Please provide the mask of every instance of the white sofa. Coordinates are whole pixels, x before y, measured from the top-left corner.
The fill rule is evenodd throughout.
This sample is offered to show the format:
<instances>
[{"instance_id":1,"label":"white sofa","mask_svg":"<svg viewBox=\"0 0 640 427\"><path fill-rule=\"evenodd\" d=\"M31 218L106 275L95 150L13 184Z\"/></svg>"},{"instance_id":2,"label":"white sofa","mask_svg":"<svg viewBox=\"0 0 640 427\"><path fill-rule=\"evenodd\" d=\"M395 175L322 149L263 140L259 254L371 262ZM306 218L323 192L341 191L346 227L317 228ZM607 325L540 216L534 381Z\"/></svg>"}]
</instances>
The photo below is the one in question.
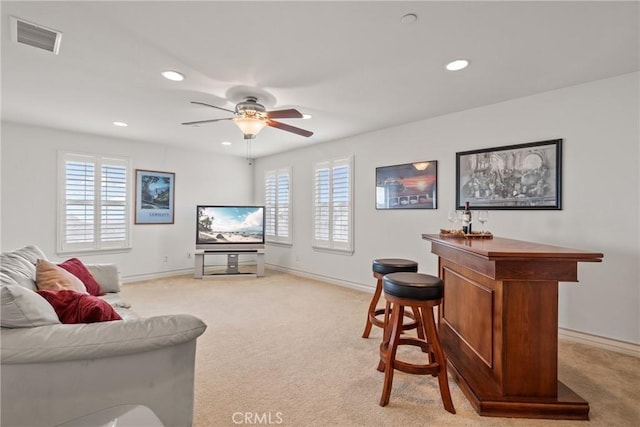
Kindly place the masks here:
<instances>
[{"instance_id":1,"label":"white sofa","mask_svg":"<svg viewBox=\"0 0 640 427\"><path fill-rule=\"evenodd\" d=\"M112 305L123 320L81 324L61 324L48 302L35 292L35 262L46 257L35 245L0 254L1 307L2 327L0 331L0 360L1 404L0 423L3 427L24 426L55 426L110 408L122 405L142 405L150 408L166 427L191 426L193 417L195 349L197 337L205 331L206 326L199 318L189 315L169 315L140 319L119 296L120 278L115 265L86 265L106 295L102 297Z\"/></svg>"}]
</instances>

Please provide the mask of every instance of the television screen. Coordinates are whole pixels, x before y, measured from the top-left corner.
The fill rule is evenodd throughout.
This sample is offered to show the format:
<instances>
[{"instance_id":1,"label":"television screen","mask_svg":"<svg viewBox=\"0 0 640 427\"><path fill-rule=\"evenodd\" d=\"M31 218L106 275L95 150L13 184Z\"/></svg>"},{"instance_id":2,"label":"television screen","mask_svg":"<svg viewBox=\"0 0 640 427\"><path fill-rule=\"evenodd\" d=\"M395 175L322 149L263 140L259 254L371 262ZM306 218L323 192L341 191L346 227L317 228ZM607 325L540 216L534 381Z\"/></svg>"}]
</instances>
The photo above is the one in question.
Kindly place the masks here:
<instances>
[{"instance_id":1,"label":"television screen","mask_svg":"<svg viewBox=\"0 0 640 427\"><path fill-rule=\"evenodd\" d=\"M245 248L261 247L264 243L264 206L219 206L197 205L197 224L196 247L202 249L219 247L224 248L240 247Z\"/></svg>"}]
</instances>

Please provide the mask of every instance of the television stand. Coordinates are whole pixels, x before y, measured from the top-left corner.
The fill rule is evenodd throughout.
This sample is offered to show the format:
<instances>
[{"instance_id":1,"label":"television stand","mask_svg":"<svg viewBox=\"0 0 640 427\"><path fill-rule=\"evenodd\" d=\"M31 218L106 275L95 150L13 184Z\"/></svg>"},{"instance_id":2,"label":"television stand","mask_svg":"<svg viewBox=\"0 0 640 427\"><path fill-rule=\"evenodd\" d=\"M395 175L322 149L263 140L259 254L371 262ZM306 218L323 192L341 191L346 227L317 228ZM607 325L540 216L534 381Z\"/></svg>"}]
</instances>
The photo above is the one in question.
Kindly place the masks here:
<instances>
[{"instance_id":1,"label":"television stand","mask_svg":"<svg viewBox=\"0 0 640 427\"><path fill-rule=\"evenodd\" d=\"M256 277L264 277L264 249L248 249L246 250L196 250L195 254L194 277L201 279L205 277L222 276L253 275ZM222 273L205 274L205 257L211 255L227 255L227 263L226 268ZM244 273L240 271L238 266L239 256L242 254L256 254L256 273Z\"/></svg>"}]
</instances>

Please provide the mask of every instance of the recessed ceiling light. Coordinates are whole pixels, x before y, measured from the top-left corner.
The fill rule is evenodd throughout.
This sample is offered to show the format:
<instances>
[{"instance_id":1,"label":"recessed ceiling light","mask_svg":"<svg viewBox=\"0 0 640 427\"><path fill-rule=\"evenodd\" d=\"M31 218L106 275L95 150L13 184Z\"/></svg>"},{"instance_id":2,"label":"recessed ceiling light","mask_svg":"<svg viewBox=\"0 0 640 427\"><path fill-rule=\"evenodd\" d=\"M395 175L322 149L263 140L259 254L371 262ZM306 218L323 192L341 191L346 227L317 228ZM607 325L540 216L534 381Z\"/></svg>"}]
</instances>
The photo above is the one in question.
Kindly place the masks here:
<instances>
[{"instance_id":1,"label":"recessed ceiling light","mask_svg":"<svg viewBox=\"0 0 640 427\"><path fill-rule=\"evenodd\" d=\"M312 115L310 114L303 114L303 117L301 118L306 119L311 119L312 117Z\"/></svg>"},{"instance_id":2,"label":"recessed ceiling light","mask_svg":"<svg viewBox=\"0 0 640 427\"><path fill-rule=\"evenodd\" d=\"M184 80L184 75L180 73L175 71L168 70L162 72L161 75L167 79L174 81L180 81Z\"/></svg>"},{"instance_id":3,"label":"recessed ceiling light","mask_svg":"<svg viewBox=\"0 0 640 427\"><path fill-rule=\"evenodd\" d=\"M401 22L405 24L411 24L417 21L417 15L413 13L408 13L401 17Z\"/></svg>"},{"instance_id":4,"label":"recessed ceiling light","mask_svg":"<svg viewBox=\"0 0 640 427\"><path fill-rule=\"evenodd\" d=\"M228 141L224 141L220 143L223 145L228 146L232 145L232 143Z\"/></svg>"},{"instance_id":5,"label":"recessed ceiling light","mask_svg":"<svg viewBox=\"0 0 640 427\"><path fill-rule=\"evenodd\" d=\"M456 71L461 70L465 68L469 65L469 61L465 59L458 59L448 63L445 68L450 71Z\"/></svg>"},{"instance_id":6,"label":"recessed ceiling light","mask_svg":"<svg viewBox=\"0 0 640 427\"><path fill-rule=\"evenodd\" d=\"M128 125L127 123L119 121L115 121L114 120L113 125L120 127L127 127Z\"/></svg>"}]
</instances>

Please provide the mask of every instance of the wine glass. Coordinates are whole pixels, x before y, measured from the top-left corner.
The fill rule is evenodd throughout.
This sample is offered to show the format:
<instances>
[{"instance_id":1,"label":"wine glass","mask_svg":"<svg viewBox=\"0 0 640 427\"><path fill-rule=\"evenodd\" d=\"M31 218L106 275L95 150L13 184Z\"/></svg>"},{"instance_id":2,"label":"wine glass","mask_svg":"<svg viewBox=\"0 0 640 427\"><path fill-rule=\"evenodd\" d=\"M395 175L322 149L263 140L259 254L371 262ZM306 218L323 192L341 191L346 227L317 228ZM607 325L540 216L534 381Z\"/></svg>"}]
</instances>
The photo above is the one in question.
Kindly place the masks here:
<instances>
[{"instance_id":1,"label":"wine glass","mask_svg":"<svg viewBox=\"0 0 640 427\"><path fill-rule=\"evenodd\" d=\"M484 225L488 220L488 218L489 212L485 210L480 210L482 211L478 211L477 219L482 225L481 235L485 233L484 227Z\"/></svg>"},{"instance_id":2,"label":"wine glass","mask_svg":"<svg viewBox=\"0 0 640 427\"><path fill-rule=\"evenodd\" d=\"M460 219L459 212L455 210L453 210L448 212L448 219L452 224L452 230L454 230L456 229L455 225L457 221L458 223Z\"/></svg>"}]
</instances>

